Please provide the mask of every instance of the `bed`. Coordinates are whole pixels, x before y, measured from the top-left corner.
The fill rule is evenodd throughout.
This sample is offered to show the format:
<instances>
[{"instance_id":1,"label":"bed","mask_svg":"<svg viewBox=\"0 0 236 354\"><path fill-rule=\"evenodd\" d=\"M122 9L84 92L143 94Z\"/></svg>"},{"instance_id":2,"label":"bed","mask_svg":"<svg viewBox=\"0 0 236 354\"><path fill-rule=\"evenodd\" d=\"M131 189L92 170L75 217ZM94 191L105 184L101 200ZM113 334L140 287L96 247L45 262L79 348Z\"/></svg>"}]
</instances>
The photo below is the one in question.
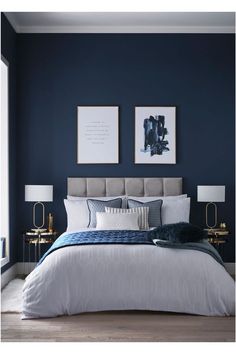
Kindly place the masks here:
<instances>
[{"instance_id":1,"label":"bed","mask_svg":"<svg viewBox=\"0 0 236 354\"><path fill-rule=\"evenodd\" d=\"M61 235L56 244L41 260L36 268L27 276L23 290L23 308L22 319L53 317L64 315L71 315L86 312L124 310L134 310L167 311L212 316L229 316L234 314L234 282L219 260L207 252L196 249L177 249L166 247L159 247L147 236L150 232L130 229L118 230L102 230L92 227L91 210L89 208L90 228L85 227L74 214L73 218L76 222ZM117 200L121 197L122 203L127 200L127 196L132 196L133 200L140 198L146 200L162 200L165 211L166 224L175 221L177 209L181 212L185 212L181 205L186 196L182 194L182 178L75 178L68 178L68 186L67 193L74 203L78 200L87 202L87 198L105 201ZM167 205L172 203L172 198L177 202L175 209L170 214L166 216Z\"/></svg>"}]
</instances>

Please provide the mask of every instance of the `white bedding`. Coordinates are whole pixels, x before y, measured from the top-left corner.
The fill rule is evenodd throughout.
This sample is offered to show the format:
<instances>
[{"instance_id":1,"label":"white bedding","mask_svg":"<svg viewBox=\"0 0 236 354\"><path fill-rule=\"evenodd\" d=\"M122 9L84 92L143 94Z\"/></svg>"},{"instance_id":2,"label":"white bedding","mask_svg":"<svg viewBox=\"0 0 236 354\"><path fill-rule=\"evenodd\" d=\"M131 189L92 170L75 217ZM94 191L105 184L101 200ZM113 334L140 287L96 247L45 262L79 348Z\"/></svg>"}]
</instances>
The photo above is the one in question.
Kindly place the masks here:
<instances>
[{"instance_id":1,"label":"white bedding","mask_svg":"<svg viewBox=\"0 0 236 354\"><path fill-rule=\"evenodd\" d=\"M23 291L23 319L77 314L84 312L114 310L145 310L166 311L215 316L234 315L234 281L222 266L209 255L198 251L162 248L150 245L112 245L88 245L67 247L57 250L49 255L26 279Z\"/></svg>"}]
</instances>

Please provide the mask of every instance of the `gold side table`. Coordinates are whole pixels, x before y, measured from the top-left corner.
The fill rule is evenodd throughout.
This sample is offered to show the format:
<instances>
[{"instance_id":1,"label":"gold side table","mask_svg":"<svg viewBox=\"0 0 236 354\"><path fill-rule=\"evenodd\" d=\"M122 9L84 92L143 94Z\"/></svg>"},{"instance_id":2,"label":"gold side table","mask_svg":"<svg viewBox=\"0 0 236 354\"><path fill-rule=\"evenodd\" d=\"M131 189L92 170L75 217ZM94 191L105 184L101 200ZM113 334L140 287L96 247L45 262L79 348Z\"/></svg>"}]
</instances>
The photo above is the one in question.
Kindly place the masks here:
<instances>
[{"instance_id":1,"label":"gold side table","mask_svg":"<svg viewBox=\"0 0 236 354\"><path fill-rule=\"evenodd\" d=\"M213 229L205 229L208 235L208 242L215 246L218 251L219 251L221 246L228 242L230 233L229 230L217 228Z\"/></svg>"},{"instance_id":2,"label":"gold side table","mask_svg":"<svg viewBox=\"0 0 236 354\"><path fill-rule=\"evenodd\" d=\"M43 232L35 232L31 230L22 233L23 239L23 270L25 275L25 253L26 245L28 245L28 265L30 264L31 258L31 245L34 245L34 259L35 263L37 263L41 257L41 244L53 244L57 237L58 237L58 233L56 231L52 232L47 232L49 231ZM29 266L28 268L28 274L29 272Z\"/></svg>"}]
</instances>

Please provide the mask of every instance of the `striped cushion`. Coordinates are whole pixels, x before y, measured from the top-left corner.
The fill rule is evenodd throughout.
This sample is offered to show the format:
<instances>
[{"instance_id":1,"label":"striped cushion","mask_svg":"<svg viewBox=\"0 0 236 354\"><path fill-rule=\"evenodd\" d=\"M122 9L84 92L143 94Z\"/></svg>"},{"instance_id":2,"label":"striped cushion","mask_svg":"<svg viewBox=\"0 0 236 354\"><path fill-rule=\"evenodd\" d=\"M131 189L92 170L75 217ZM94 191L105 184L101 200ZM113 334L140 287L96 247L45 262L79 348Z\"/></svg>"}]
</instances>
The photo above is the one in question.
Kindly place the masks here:
<instances>
[{"instance_id":1,"label":"striped cushion","mask_svg":"<svg viewBox=\"0 0 236 354\"><path fill-rule=\"evenodd\" d=\"M118 198L107 201L105 201L93 199L87 199L87 201L89 212L89 223L88 227L96 228L96 212L105 212L105 207L107 206L111 207L120 208L122 204L122 200L121 198Z\"/></svg>"},{"instance_id":2,"label":"striped cushion","mask_svg":"<svg viewBox=\"0 0 236 354\"><path fill-rule=\"evenodd\" d=\"M146 207L149 207L149 218L148 216L149 227L157 227L162 225L161 216L161 209L163 201L161 200L157 200L144 203L135 200L129 199L128 200L128 208Z\"/></svg>"},{"instance_id":3,"label":"striped cushion","mask_svg":"<svg viewBox=\"0 0 236 354\"><path fill-rule=\"evenodd\" d=\"M148 218L149 211L149 207L137 207L130 209L126 209L107 207L106 205L105 209L106 213L110 213L117 214L115 213L122 214L126 214L137 213L138 215L138 220L139 228L142 230L147 230L149 229Z\"/></svg>"}]
</instances>

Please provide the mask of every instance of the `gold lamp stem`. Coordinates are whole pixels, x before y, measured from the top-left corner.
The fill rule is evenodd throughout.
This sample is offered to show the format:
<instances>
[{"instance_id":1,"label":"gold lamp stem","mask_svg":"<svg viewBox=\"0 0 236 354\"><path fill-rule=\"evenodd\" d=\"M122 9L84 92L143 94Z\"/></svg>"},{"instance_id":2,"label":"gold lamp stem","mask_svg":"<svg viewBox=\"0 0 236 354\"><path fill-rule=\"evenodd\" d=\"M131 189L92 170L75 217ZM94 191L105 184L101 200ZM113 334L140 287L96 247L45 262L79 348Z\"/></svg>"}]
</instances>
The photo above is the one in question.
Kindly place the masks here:
<instances>
[{"instance_id":1,"label":"gold lamp stem","mask_svg":"<svg viewBox=\"0 0 236 354\"><path fill-rule=\"evenodd\" d=\"M215 203L211 202L210 202L206 204L206 224L209 229L215 228L217 224L217 205ZM214 209L215 218L215 222L214 225L210 226L208 222L208 209L209 205L213 205Z\"/></svg>"},{"instance_id":2,"label":"gold lamp stem","mask_svg":"<svg viewBox=\"0 0 236 354\"><path fill-rule=\"evenodd\" d=\"M36 202L33 207L33 224L35 228L40 229L44 226L45 220L45 208L43 203L41 202ZM41 205L42 207L42 225L38 226L37 224L36 226L36 218L35 216L36 212L35 214L36 207L37 205Z\"/></svg>"}]
</instances>

